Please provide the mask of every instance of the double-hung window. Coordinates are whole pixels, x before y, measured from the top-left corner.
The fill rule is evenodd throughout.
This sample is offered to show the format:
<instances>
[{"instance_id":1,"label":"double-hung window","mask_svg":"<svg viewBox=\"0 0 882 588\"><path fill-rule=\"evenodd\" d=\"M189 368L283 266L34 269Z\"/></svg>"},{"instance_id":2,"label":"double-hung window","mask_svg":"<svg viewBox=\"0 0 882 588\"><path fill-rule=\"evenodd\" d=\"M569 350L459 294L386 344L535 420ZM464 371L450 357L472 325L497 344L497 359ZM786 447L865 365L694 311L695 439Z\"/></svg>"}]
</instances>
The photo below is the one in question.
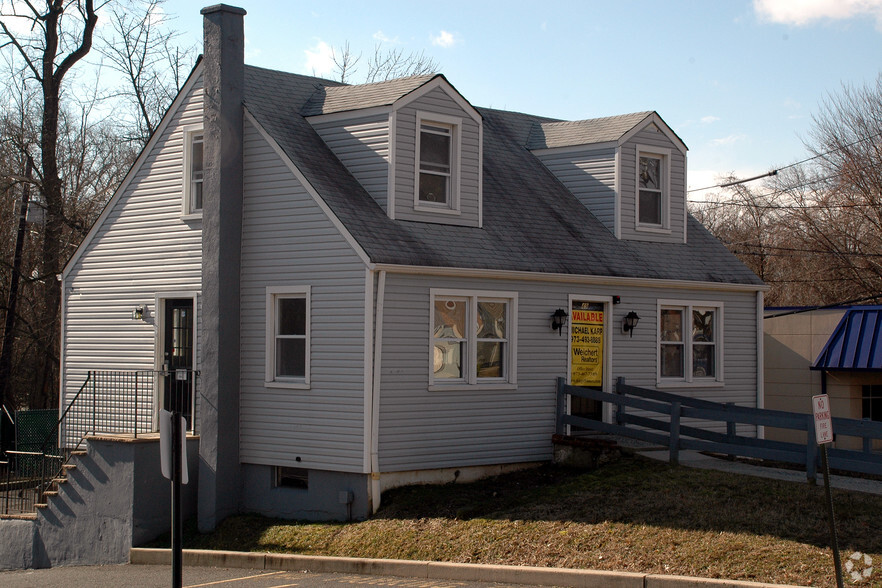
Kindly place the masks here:
<instances>
[{"instance_id":1,"label":"double-hung window","mask_svg":"<svg viewBox=\"0 0 882 588\"><path fill-rule=\"evenodd\" d=\"M459 131L461 120L440 115L417 113L416 183L415 207L444 211L455 211L459 208L458 179L459 145Z\"/></svg>"},{"instance_id":2,"label":"double-hung window","mask_svg":"<svg viewBox=\"0 0 882 588\"><path fill-rule=\"evenodd\" d=\"M658 374L659 383L676 381L702 383L712 381L722 381L721 351L722 347L722 305L717 303L704 303L696 304L659 301Z\"/></svg>"},{"instance_id":3,"label":"double-hung window","mask_svg":"<svg viewBox=\"0 0 882 588\"><path fill-rule=\"evenodd\" d=\"M266 338L266 383L271 386L292 387L304 387L309 385L310 329L310 287L267 287L266 301L267 313Z\"/></svg>"},{"instance_id":4,"label":"double-hung window","mask_svg":"<svg viewBox=\"0 0 882 588\"><path fill-rule=\"evenodd\" d=\"M432 323L430 362L430 383L437 384L515 383L515 353L516 295L507 293L466 293L432 290Z\"/></svg>"},{"instance_id":5,"label":"double-hung window","mask_svg":"<svg viewBox=\"0 0 882 588\"><path fill-rule=\"evenodd\" d=\"M637 208L636 212L637 228L652 229L669 229L670 153L669 150L637 146Z\"/></svg>"},{"instance_id":6,"label":"double-hung window","mask_svg":"<svg viewBox=\"0 0 882 588\"><path fill-rule=\"evenodd\" d=\"M183 160L184 174L183 197L183 215L197 216L201 214L203 206L203 185L204 159L203 155L204 135L201 128L190 128L184 130L184 155Z\"/></svg>"}]
</instances>

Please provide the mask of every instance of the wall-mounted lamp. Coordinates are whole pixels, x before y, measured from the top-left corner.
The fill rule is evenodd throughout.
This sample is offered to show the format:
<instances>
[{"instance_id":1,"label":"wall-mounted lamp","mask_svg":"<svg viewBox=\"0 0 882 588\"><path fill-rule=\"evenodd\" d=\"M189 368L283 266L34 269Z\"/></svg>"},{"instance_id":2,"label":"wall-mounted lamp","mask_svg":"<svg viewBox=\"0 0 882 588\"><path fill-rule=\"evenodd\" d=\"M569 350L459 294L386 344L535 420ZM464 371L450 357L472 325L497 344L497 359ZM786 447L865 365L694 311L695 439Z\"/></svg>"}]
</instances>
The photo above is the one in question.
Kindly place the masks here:
<instances>
[{"instance_id":1,"label":"wall-mounted lamp","mask_svg":"<svg viewBox=\"0 0 882 588\"><path fill-rule=\"evenodd\" d=\"M566 326L568 315L564 309L558 308L551 316L551 328L554 330L558 330L561 335L564 328Z\"/></svg>"},{"instance_id":2,"label":"wall-mounted lamp","mask_svg":"<svg viewBox=\"0 0 882 588\"><path fill-rule=\"evenodd\" d=\"M138 321L143 320L145 309L144 305L138 305L132 312L132 319Z\"/></svg>"},{"instance_id":3,"label":"wall-mounted lamp","mask_svg":"<svg viewBox=\"0 0 882 588\"><path fill-rule=\"evenodd\" d=\"M630 333L631 338L633 335L633 331L640 319L640 317L634 311L630 311L627 315L623 317L622 324L622 333Z\"/></svg>"}]
</instances>

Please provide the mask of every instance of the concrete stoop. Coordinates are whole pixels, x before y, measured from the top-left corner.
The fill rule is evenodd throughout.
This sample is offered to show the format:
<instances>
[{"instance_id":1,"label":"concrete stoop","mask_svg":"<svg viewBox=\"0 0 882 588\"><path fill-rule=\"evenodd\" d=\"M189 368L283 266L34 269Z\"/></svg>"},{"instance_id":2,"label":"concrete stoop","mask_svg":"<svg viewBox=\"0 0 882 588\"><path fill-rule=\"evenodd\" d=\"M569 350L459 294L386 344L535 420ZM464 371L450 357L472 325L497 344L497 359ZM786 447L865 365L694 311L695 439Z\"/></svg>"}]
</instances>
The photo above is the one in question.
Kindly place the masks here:
<instances>
[{"instance_id":1,"label":"concrete stoop","mask_svg":"<svg viewBox=\"0 0 882 588\"><path fill-rule=\"evenodd\" d=\"M90 438L88 451L74 454L63 478L59 477L37 506L35 514L0 520L0 569L44 568L59 565L91 565L124 563L128 561L130 549L154 538L170 528L170 484L160 474L158 439L104 438ZM184 489L184 516L195 513L196 487L194 483ZM198 439L188 453L191 459L190 472L195 471Z\"/></svg>"},{"instance_id":2,"label":"concrete stoop","mask_svg":"<svg viewBox=\"0 0 882 588\"><path fill-rule=\"evenodd\" d=\"M591 436L579 437L555 434L552 438L553 448L553 463L575 467L593 469L610 462L617 461L626 451L616 441L605 437L595 437Z\"/></svg>"}]
</instances>

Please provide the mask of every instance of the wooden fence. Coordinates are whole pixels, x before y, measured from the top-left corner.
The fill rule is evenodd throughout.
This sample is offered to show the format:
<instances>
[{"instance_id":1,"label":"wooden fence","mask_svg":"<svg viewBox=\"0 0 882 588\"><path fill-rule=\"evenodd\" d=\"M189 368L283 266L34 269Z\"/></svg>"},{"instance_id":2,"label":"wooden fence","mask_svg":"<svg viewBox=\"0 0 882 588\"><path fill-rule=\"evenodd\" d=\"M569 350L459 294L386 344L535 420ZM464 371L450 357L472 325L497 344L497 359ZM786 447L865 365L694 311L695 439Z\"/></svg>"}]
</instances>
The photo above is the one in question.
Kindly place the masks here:
<instances>
[{"instance_id":1,"label":"wooden fence","mask_svg":"<svg viewBox=\"0 0 882 588\"><path fill-rule=\"evenodd\" d=\"M809 480L816 480L819 457L812 414L806 414L736 406L626 385L623 377L617 380L615 393L566 385L564 378L559 378L557 389L557 434L564 434L567 426L624 436L668 447L672 463L678 463L678 451L686 449L804 465ZM830 448L828 452L829 464L832 469L871 474L882 474L882 453L872 452L873 440L882 439L882 422L848 419L833 417L833 430L837 437L845 436L861 438L861 450ZM615 408L615 424L567 414L568 395L614 404ZM739 435L737 430L739 424L805 431L807 435L807 444L768 440ZM707 427L708 423L721 423L715 427ZM726 433L711 430L725 428Z\"/></svg>"}]
</instances>

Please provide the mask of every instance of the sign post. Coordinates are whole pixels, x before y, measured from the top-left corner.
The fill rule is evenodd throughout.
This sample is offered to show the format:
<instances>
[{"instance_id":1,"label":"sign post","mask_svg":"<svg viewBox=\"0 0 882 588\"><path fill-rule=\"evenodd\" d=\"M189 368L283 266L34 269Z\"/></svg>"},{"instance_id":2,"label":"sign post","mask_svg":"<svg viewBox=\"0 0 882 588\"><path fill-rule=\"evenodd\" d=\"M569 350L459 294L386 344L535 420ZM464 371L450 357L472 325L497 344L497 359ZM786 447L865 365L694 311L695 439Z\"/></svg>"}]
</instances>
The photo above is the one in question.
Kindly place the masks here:
<instances>
[{"instance_id":1,"label":"sign post","mask_svg":"<svg viewBox=\"0 0 882 588\"><path fill-rule=\"evenodd\" d=\"M828 509L828 519L830 527L837 587L843 588L843 580L835 521L833 503L829 477L829 469L827 449L827 445L833 442L832 414L830 410L829 399L826 394L812 396L812 401L816 441L821 449L821 454L825 491Z\"/></svg>"},{"instance_id":2,"label":"sign post","mask_svg":"<svg viewBox=\"0 0 882 588\"><path fill-rule=\"evenodd\" d=\"M160 435L161 469L163 476L171 480L171 513L172 523L171 527L172 559L172 588L182 588L182 525L181 502L181 485L188 483L188 474L186 461L183 457L186 453L186 422L181 412L176 410L171 412L164 410L160 410Z\"/></svg>"}]
</instances>

